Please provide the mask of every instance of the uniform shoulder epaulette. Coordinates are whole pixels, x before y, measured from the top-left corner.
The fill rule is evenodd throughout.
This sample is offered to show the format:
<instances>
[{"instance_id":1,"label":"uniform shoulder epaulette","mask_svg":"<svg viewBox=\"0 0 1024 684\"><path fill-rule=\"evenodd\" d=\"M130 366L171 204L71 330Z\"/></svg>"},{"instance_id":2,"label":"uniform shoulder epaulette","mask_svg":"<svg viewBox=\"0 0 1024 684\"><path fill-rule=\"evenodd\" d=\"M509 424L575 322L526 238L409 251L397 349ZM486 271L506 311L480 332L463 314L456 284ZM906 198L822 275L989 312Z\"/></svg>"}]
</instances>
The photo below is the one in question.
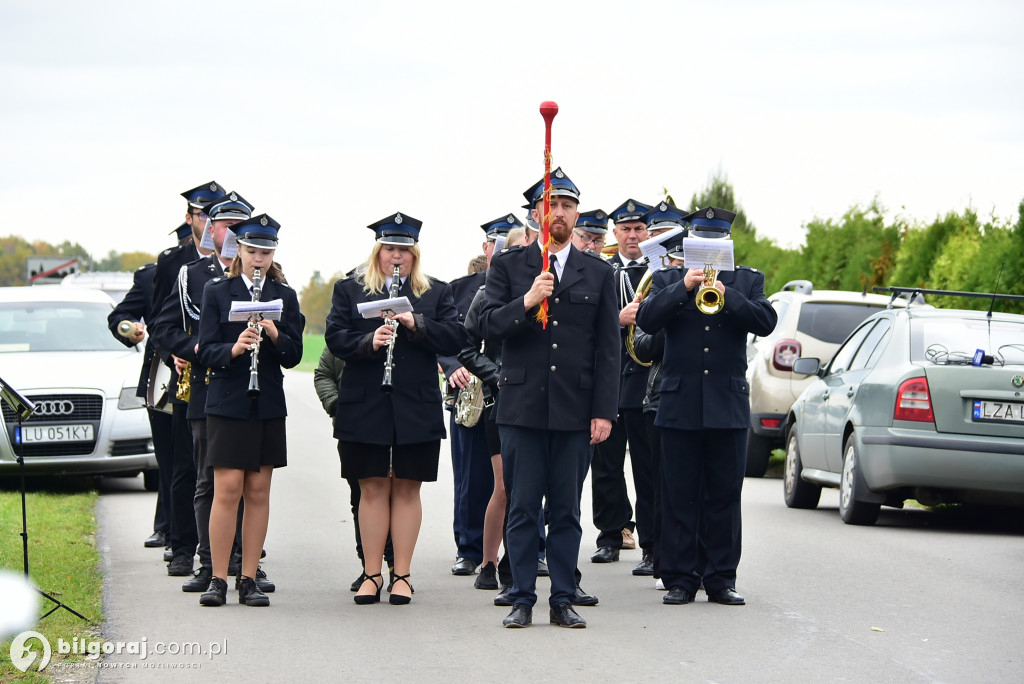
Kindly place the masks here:
<instances>
[{"instance_id":1,"label":"uniform shoulder epaulette","mask_svg":"<svg viewBox=\"0 0 1024 684\"><path fill-rule=\"evenodd\" d=\"M609 268L613 268L613 265L599 254L596 252L588 250L585 251L579 250L581 253L590 258L595 259Z\"/></svg>"},{"instance_id":2,"label":"uniform shoulder epaulette","mask_svg":"<svg viewBox=\"0 0 1024 684\"><path fill-rule=\"evenodd\" d=\"M210 280L208 284L212 284L217 283L228 280L229 279L225 276L218 276Z\"/></svg>"},{"instance_id":3,"label":"uniform shoulder epaulette","mask_svg":"<svg viewBox=\"0 0 1024 684\"><path fill-rule=\"evenodd\" d=\"M478 274L476 273L469 273L471 274L462 275L447 282L451 285L453 285L457 282L468 279L472 278Z\"/></svg>"},{"instance_id":4,"label":"uniform shoulder epaulette","mask_svg":"<svg viewBox=\"0 0 1024 684\"><path fill-rule=\"evenodd\" d=\"M735 270L743 270L750 271L756 273L761 273L758 269L751 267L743 265L737 265Z\"/></svg>"},{"instance_id":5,"label":"uniform shoulder epaulette","mask_svg":"<svg viewBox=\"0 0 1024 684\"><path fill-rule=\"evenodd\" d=\"M663 272L675 269L681 270L685 267L678 265L668 265L657 269L657 272Z\"/></svg>"},{"instance_id":6,"label":"uniform shoulder epaulette","mask_svg":"<svg viewBox=\"0 0 1024 684\"><path fill-rule=\"evenodd\" d=\"M518 252L526 249L527 245L517 245L510 247L503 247L498 254L503 255L510 253Z\"/></svg>"},{"instance_id":7,"label":"uniform shoulder epaulette","mask_svg":"<svg viewBox=\"0 0 1024 684\"><path fill-rule=\"evenodd\" d=\"M284 287L288 289L293 289L288 282L281 280L283 281L276 281L278 285Z\"/></svg>"},{"instance_id":8,"label":"uniform shoulder epaulette","mask_svg":"<svg viewBox=\"0 0 1024 684\"><path fill-rule=\"evenodd\" d=\"M151 262L141 266L136 269L136 272L141 272L150 269L157 267L155 262Z\"/></svg>"},{"instance_id":9,"label":"uniform shoulder epaulette","mask_svg":"<svg viewBox=\"0 0 1024 684\"><path fill-rule=\"evenodd\" d=\"M166 256L170 254L175 248L168 248L163 251L160 256Z\"/></svg>"}]
</instances>

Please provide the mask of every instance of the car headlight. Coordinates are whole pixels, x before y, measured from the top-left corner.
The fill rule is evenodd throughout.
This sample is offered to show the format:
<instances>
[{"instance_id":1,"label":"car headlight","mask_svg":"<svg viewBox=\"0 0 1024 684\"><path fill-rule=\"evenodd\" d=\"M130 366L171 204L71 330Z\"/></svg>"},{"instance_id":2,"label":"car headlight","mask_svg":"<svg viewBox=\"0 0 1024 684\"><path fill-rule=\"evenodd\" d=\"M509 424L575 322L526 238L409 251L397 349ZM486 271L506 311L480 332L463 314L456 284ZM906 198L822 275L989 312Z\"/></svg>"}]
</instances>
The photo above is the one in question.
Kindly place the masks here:
<instances>
[{"instance_id":1,"label":"car headlight","mask_svg":"<svg viewBox=\"0 0 1024 684\"><path fill-rule=\"evenodd\" d=\"M142 408L146 405L141 397L136 396L136 387L123 387L120 393L118 403L118 408L123 410L130 409Z\"/></svg>"}]
</instances>

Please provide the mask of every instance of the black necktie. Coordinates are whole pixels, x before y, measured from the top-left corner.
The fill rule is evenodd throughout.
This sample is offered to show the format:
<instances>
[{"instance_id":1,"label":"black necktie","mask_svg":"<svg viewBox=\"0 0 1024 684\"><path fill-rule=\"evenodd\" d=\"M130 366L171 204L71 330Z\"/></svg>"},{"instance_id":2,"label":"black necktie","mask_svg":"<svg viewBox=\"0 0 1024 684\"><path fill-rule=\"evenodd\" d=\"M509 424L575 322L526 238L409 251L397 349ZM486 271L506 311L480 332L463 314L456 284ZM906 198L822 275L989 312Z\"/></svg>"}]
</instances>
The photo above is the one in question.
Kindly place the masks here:
<instances>
[{"instance_id":1,"label":"black necktie","mask_svg":"<svg viewBox=\"0 0 1024 684\"><path fill-rule=\"evenodd\" d=\"M552 254L549 258L549 272L553 274L555 278L555 284L557 284L559 280L556 266L557 260L557 255Z\"/></svg>"},{"instance_id":2,"label":"black necktie","mask_svg":"<svg viewBox=\"0 0 1024 684\"><path fill-rule=\"evenodd\" d=\"M627 267L633 267L637 266L637 261L633 260L631 260L627 265Z\"/></svg>"}]
</instances>

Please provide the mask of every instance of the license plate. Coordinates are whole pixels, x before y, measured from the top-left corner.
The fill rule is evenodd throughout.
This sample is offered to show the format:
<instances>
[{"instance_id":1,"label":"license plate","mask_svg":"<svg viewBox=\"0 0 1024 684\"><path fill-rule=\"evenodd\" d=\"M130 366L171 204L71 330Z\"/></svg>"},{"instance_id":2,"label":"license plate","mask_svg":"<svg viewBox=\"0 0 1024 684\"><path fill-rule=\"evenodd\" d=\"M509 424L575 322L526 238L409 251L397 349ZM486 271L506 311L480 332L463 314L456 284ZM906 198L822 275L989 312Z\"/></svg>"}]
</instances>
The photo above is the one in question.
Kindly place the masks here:
<instances>
[{"instance_id":1,"label":"license plate","mask_svg":"<svg viewBox=\"0 0 1024 684\"><path fill-rule=\"evenodd\" d=\"M77 424L67 425L56 424L52 425L26 426L20 427L20 433L16 435L16 442L24 444L37 443L70 442L77 442L92 441L94 437L94 427L90 424Z\"/></svg>"},{"instance_id":2,"label":"license plate","mask_svg":"<svg viewBox=\"0 0 1024 684\"><path fill-rule=\"evenodd\" d=\"M972 416L974 421L1024 423L1024 403L973 400Z\"/></svg>"}]
</instances>

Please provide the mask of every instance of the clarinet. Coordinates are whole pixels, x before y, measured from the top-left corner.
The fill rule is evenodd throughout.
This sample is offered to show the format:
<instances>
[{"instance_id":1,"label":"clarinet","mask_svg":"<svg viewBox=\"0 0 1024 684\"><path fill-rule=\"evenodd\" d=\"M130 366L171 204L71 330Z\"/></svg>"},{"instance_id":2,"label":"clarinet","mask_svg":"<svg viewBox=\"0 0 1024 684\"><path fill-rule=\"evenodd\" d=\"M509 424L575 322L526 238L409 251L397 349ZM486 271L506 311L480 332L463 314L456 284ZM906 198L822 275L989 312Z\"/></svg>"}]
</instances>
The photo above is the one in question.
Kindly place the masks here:
<instances>
[{"instance_id":1,"label":"clarinet","mask_svg":"<svg viewBox=\"0 0 1024 684\"><path fill-rule=\"evenodd\" d=\"M393 390L392 381L393 359L393 351L399 324L397 320L393 319L385 320L385 324L392 328L393 334L388 342L384 370L383 380L380 388L382 392L389 393ZM388 298L393 299L397 298L401 283L400 276L400 266L396 265L394 268L392 282Z\"/></svg>"},{"instance_id":2,"label":"clarinet","mask_svg":"<svg viewBox=\"0 0 1024 684\"><path fill-rule=\"evenodd\" d=\"M250 379L247 391L247 396L252 397L258 397L260 393L260 389L258 375L258 356L260 348L260 342L262 334L262 330L255 321L256 316L251 316L248 325L249 329L255 329L260 336L251 349L250 368ZM252 302L259 302L261 295L261 273L259 268L255 268L253 274Z\"/></svg>"}]
</instances>

